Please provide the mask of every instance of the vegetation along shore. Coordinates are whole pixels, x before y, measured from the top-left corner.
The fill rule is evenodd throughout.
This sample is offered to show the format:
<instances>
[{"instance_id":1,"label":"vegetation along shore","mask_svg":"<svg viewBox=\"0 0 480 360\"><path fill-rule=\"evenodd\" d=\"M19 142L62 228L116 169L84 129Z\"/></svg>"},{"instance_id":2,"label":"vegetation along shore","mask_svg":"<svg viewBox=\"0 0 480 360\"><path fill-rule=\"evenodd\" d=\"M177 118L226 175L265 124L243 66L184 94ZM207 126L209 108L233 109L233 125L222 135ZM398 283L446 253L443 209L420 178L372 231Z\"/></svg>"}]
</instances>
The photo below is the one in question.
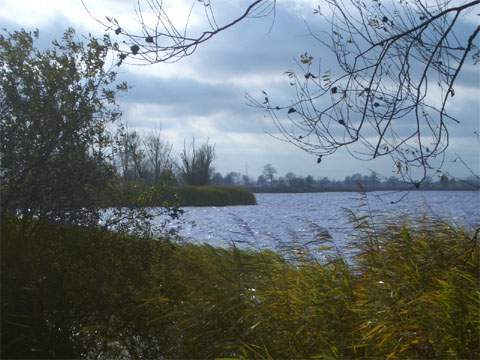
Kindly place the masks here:
<instances>
[{"instance_id":1,"label":"vegetation along shore","mask_svg":"<svg viewBox=\"0 0 480 360\"><path fill-rule=\"evenodd\" d=\"M327 241L319 245L313 253L293 245L288 257L275 252L216 247L127 235L107 231L8 218L1 223L2 329L2 358L233 358L435 358L472 359L480 357L480 289L479 268L480 250L478 238L460 228L438 221L412 222L405 218L392 225L374 226L366 219L357 218L357 231L351 238L348 258L335 250Z\"/></svg>"}]
</instances>

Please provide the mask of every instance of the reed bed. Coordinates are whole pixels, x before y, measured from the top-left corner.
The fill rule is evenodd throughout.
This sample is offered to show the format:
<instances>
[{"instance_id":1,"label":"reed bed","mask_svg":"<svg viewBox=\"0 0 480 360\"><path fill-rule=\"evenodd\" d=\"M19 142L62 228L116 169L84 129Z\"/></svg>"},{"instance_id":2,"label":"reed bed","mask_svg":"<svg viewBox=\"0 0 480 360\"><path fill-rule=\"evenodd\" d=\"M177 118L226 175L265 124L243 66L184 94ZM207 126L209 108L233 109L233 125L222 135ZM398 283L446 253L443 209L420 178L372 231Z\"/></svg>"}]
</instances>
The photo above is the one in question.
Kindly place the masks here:
<instances>
[{"instance_id":1,"label":"reed bed","mask_svg":"<svg viewBox=\"0 0 480 360\"><path fill-rule=\"evenodd\" d=\"M315 250L325 256L310 256L309 250L297 251L290 258L274 252L240 249L234 246L228 249L174 242L166 239L146 239L93 229L55 226L4 218L1 228L2 358L87 358L106 359L201 358L254 358L258 359L291 358L342 359L365 358L478 359L480 355L480 323L479 243L471 232L438 220L421 219L417 220L400 219L395 223L375 224L366 217L356 219L356 230L352 233L347 258L325 241Z\"/></svg>"}]
</instances>

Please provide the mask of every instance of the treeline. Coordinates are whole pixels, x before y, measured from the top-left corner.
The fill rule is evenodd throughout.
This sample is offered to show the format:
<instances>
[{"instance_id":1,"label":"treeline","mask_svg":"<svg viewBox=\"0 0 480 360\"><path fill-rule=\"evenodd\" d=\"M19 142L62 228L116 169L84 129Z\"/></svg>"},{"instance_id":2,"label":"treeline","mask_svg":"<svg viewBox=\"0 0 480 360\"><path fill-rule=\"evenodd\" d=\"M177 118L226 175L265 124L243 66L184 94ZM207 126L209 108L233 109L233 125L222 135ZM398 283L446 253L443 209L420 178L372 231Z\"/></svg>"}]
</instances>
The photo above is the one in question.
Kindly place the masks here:
<instances>
[{"instance_id":1,"label":"treeline","mask_svg":"<svg viewBox=\"0 0 480 360\"><path fill-rule=\"evenodd\" d=\"M213 172L213 162L215 158L215 147L207 141L198 146L194 137L189 143L185 142L182 150L176 153L170 143L163 138L160 130L156 129L145 135L135 130L131 130L125 126L121 126L116 134L112 149L112 161L119 178L125 181L138 182L144 184L184 185L199 186L210 185Z\"/></svg>"},{"instance_id":2,"label":"treeline","mask_svg":"<svg viewBox=\"0 0 480 360\"><path fill-rule=\"evenodd\" d=\"M236 172L230 172L224 175L215 171L212 178L212 184L223 186L238 186L245 187L255 192L311 192L334 191L356 191L363 190L367 191L384 190L410 190L414 189L429 190L480 190L480 179L475 176L471 176L465 179L457 179L446 174L439 174L437 178L429 177L417 185L394 176L386 178L381 176L375 172L371 172L369 176L356 173L341 180L330 179L327 177L321 177L315 178L311 175L305 176L298 176L291 172L286 173L284 176L277 176L277 171L270 163L264 166L262 174L255 179L247 175Z\"/></svg>"},{"instance_id":3,"label":"treeline","mask_svg":"<svg viewBox=\"0 0 480 360\"><path fill-rule=\"evenodd\" d=\"M112 160L116 173L115 190L108 196L109 202L105 205L112 206L124 205L129 206L164 206L164 204L175 204L179 206L215 206L238 205L252 205L256 204L255 196L249 191L231 186L212 186L213 162L215 158L215 147L207 142L198 146L194 137L190 143L184 142L183 148L179 153L175 153L173 146L164 139L159 130L152 131L147 135L143 135L137 131L122 127L115 136L115 144L112 148Z\"/></svg>"}]
</instances>

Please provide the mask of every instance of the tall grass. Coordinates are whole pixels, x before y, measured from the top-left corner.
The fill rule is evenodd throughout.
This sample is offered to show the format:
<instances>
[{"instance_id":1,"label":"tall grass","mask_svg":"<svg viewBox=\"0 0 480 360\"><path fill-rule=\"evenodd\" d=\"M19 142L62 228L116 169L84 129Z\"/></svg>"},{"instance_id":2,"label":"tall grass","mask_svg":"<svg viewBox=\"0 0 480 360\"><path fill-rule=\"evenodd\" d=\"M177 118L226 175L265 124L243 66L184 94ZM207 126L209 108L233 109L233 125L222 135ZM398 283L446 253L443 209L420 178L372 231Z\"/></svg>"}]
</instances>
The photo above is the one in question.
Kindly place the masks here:
<instances>
[{"instance_id":1,"label":"tall grass","mask_svg":"<svg viewBox=\"0 0 480 360\"><path fill-rule=\"evenodd\" d=\"M290 262L275 252L216 248L206 245L178 244L165 240L142 239L101 231L11 220L3 220L1 231L2 262L2 357L72 358L80 356L94 358L207 358L224 357L268 359L273 358L430 358L475 359L480 356L480 325L479 242L463 229L424 219L413 222L406 221L373 227L369 222L359 222L352 240L349 258L323 247L324 257L300 255Z\"/></svg>"},{"instance_id":2,"label":"tall grass","mask_svg":"<svg viewBox=\"0 0 480 360\"><path fill-rule=\"evenodd\" d=\"M183 187L176 187L169 190L175 193L181 206L218 206L241 205L256 205L256 199L253 193L246 189L234 187L206 186L185 186Z\"/></svg>"},{"instance_id":3,"label":"tall grass","mask_svg":"<svg viewBox=\"0 0 480 360\"><path fill-rule=\"evenodd\" d=\"M148 186L132 182L124 184L113 184L105 197L110 200L104 202L106 207L122 206L145 207L157 207L177 205L180 206L220 206L243 205L256 205L256 200L255 195L247 189L235 187L209 186L181 186L177 187L165 186Z\"/></svg>"}]
</instances>

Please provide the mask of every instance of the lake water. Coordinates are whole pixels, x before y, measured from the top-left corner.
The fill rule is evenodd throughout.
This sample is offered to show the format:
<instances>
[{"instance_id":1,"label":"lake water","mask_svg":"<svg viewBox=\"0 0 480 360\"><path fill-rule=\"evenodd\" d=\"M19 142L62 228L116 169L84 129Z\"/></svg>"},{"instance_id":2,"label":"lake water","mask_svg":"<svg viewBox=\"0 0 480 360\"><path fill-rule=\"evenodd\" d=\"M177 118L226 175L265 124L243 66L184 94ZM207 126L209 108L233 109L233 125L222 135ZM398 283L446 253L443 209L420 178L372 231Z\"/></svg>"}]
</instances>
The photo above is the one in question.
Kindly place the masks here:
<instances>
[{"instance_id":1,"label":"lake water","mask_svg":"<svg viewBox=\"0 0 480 360\"><path fill-rule=\"evenodd\" d=\"M184 207L185 212L180 227L180 235L193 242L204 242L212 245L227 246L233 243L245 244L258 248L266 248L277 249L293 239L307 243L313 239L319 232L329 235L339 247L344 243L352 229L347 210L369 212L377 219L397 219L402 216L420 216L425 215L439 217L453 223L472 228L480 224L480 191L418 191L406 193L402 192L383 192L369 192L366 198L368 206L360 207L365 201L360 193L344 193L264 194L256 194L258 205L252 206L206 207ZM403 199L397 202L404 195Z\"/></svg>"}]
</instances>

